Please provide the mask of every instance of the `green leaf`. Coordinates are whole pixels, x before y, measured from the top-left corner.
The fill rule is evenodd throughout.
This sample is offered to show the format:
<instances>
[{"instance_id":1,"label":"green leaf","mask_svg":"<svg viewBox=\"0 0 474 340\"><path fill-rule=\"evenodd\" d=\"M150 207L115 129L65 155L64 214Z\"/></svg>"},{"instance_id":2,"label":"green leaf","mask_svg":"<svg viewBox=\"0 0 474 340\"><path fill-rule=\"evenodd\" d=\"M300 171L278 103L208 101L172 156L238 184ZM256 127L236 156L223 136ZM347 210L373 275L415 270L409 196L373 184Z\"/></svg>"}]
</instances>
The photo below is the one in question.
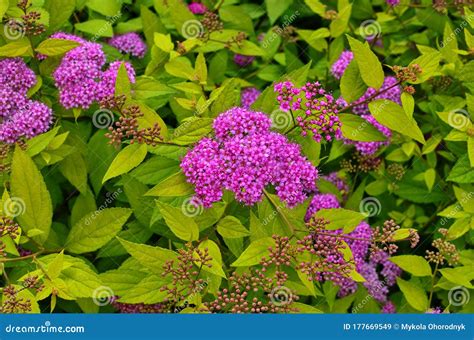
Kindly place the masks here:
<instances>
[{"instance_id":1,"label":"green leaf","mask_svg":"<svg viewBox=\"0 0 474 340\"><path fill-rule=\"evenodd\" d=\"M118 15L116 16L120 16L123 14L119 11L121 10L121 5L122 1L114 1L92 0L87 0L86 5L86 6L95 11L105 16L112 17Z\"/></svg>"},{"instance_id":2,"label":"green leaf","mask_svg":"<svg viewBox=\"0 0 474 340\"><path fill-rule=\"evenodd\" d=\"M9 43L0 47L0 56L7 57L29 56L33 56L33 51L30 43L28 39L24 38Z\"/></svg>"},{"instance_id":3,"label":"green leaf","mask_svg":"<svg viewBox=\"0 0 474 340\"><path fill-rule=\"evenodd\" d=\"M157 201L156 203L166 223L173 233L179 238L186 241L196 241L199 237L199 228L195 221L190 217L184 215L183 210L185 209L173 207L167 204Z\"/></svg>"},{"instance_id":4,"label":"green leaf","mask_svg":"<svg viewBox=\"0 0 474 340\"><path fill-rule=\"evenodd\" d=\"M93 35L95 37L113 37L113 30L110 22L106 20L100 19L91 20L75 24L75 28L80 31Z\"/></svg>"},{"instance_id":5,"label":"green leaf","mask_svg":"<svg viewBox=\"0 0 474 340\"><path fill-rule=\"evenodd\" d=\"M259 263L263 256L268 256L269 252L268 247L275 247L275 241L270 237L264 237L250 243L250 244L244 251L237 260L232 263L231 266L238 267L243 267L255 265Z\"/></svg>"},{"instance_id":6,"label":"green leaf","mask_svg":"<svg viewBox=\"0 0 474 340\"><path fill-rule=\"evenodd\" d=\"M429 191L431 191L434 185L436 178L436 170L432 168L428 169L424 172L424 177L426 185Z\"/></svg>"},{"instance_id":7,"label":"green leaf","mask_svg":"<svg viewBox=\"0 0 474 340\"><path fill-rule=\"evenodd\" d=\"M239 219L233 216L227 216L220 220L217 226L217 230L220 235L227 238L240 238L245 237L250 235L249 231L243 226Z\"/></svg>"},{"instance_id":8,"label":"green leaf","mask_svg":"<svg viewBox=\"0 0 474 340\"><path fill-rule=\"evenodd\" d=\"M360 223L360 222L366 218L364 214L354 211L341 208L336 208L332 209L322 209L317 212L314 216L324 218L330 222L326 229L334 230L343 228L345 233L349 233L357 227Z\"/></svg>"},{"instance_id":9,"label":"green leaf","mask_svg":"<svg viewBox=\"0 0 474 340\"><path fill-rule=\"evenodd\" d=\"M42 232L33 238L41 244L48 238L52 221L53 211L51 198L45 183L43 177L32 160L20 147L16 147L13 155L11 175L11 191L10 210L13 215L17 215L16 218L23 230L28 234L30 230L38 230Z\"/></svg>"},{"instance_id":10,"label":"green leaf","mask_svg":"<svg viewBox=\"0 0 474 340\"><path fill-rule=\"evenodd\" d=\"M422 70L422 74L418 75L417 80L413 82L409 80L409 83L416 84L422 83L430 78L435 75L438 70L441 59L441 55L438 51L430 53L424 54L412 61L410 65L416 64L420 66Z\"/></svg>"},{"instance_id":11,"label":"green leaf","mask_svg":"<svg viewBox=\"0 0 474 340\"><path fill-rule=\"evenodd\" d=\"M408 92L403 92L401 96L401 98L402 106L405 112L408 117L412 117L413 116L414 108L414 99L412 95L407 93Z\"/></svg>"},{"instance_id":12,"label":"green leaf","mask_svg":"<svg viewBox=\"0 0 474 340\"><path fill-rule=\"evenodd\" d=\"M131 84L126 67L124 62L122 62L119 68L117 73L117 77L115 83L115 96L125 95L129 100L131 97Z\"/></svg>"},{"instance_id":13,"label":"green leaf","mask_svg":"<svg viewBox=\"0 0 474 340\"><path fill-rule=\"evenodd\" d=\"M458 219L452 224L448 230L447 239L449 240L453 240L458 238L462 236L467 232L470 230L472 221L471 217L465 217L467 218L462 218Z\"/></svg>"},{"instance_id":14,"label":"green leaf","mask_svg":"<svg viewBox=\"0 0 474 340\"><path fill-rule=\"evenodd\" d=\"M406 281L400 278L397 278L397 283L399 287L406 299L409 304L415 309L423 312L427 310L429 306L428 305L428 300L425 291L420 287L412 282Z\"/></svg>"},{"instance_id":15,"label":"green leaf","mask_svg":"<svg viewBox=\"0 0 474 340\"><path fill-rule=\"evenodd\" d=\"M406 271L415 276L432 276L431 268L429 264L423 257L414 255L400 255L398 256L392 256L389 260L397 265L402 269Z\"/></svg>"},{"instance_id":16,"label":"green leaf","mask_svg":"<svg viewBox=\"0 0 474 340\"><path fill-rule=\"evenodd\" d=\"M326 5L322 4L319 0L305 0L305 4L315 13L321 16L321 17L325 15L326 9Z\"/></svg>"},{"instance_id":17,"label":"green leaf","mask_svg":"<svg viewBox=\"0 0 474 340\"><path fill-rule=\"evenodd\" d=\"M265 3L267 11L268 16L270 20L270 24L271 24L275 23L278 18L284 13L293 2L293 0L265 0Z\"/></svg>"},{"instance_id":18,"label":"green leaf","mask_svg":"<svg viewBox=\"0 0 474 340\"><path fill-rule=\"evenodd\" d=\"M423 135L415 120L407 115L401 106L392 101L384 99L380 99L369 103L369 110L377 121L382 124L395 131L412 138L421 143L424 144L425 140Z\"/></svg>"},{"instance_id":19,"label":"green leaf","mask_svg":"<svg viewBox=\"0 0 474 340\"><path fill-rule=\"evenodd\" d=\"M346 30L348 26L350 17L351 16L352 6L347 0L338 0L338 11L337 18L331 21L330 26L330 31L332 37L336 38L342 35Z\"/></svg>"},{"instance_id":20,"label":"green leaf","mask_svg":"<svg viewBox=\"0 0 474 340\"><path fill-rule=\"evenodd\" d=\"M468 141L467 145L468 149L468 155L470 162L471 167L474 167L474 137L472 136L468 136Z\"/></svg>"},{"instance_id":21,"label":"green leaf","mask_svg":"<svg viewBox=\"0 0 474 340\"><path fill-rule=\"evenodd\" d=\"M54 56L61 55L75 48L81 44L74 41L62 39L55 39L51 38L41 42L36 49L36 51L44 55L49 56Z\"/></svg>"},{"instance_id":22,"label":"green leaf","mask_svg":"<svg viewBox=\"0 0 474 340\"><path fill-rule=\"evenodd\" d=\"M450 268L444 268L439 270L444 278L453 283L472 289L474 288L470 281L474 279L472 267L468 266L460 266L462 267Z\"/></svg>"},{"instance_id":23,"label":"green leaf","mask_svg":"<svg viewBox=\"0 0 474 340\"><path fill-rule=\"evenodd\" d=\"M182 123L174 132L174 138L172 139L173 143L180 145L187 145L192 144L198 141L212 131L212 127L213 119L209 118L198 118L194 117Z\"/></svg>"},{"instance_id":24,"label":"green leaf","mask_svg":"<svg viewBox=\"0 0 474 340\"><path fill-rule=\"evenodd\" d=\"M148 269L153 273L160 275L163 273L163 267L167 261L177 259L178 254L171 250L159 247L154 247L147 245L134 243L117 237L117 238L128 253L142 265Z\"/></svg>"},{"instance_id":25,"label":"green leaf","mask_svg":"<svg viewBox=\"0 0 474 340\"><path fill-rule=\"evenodd\" d=\"M73 153L67 157L59 163L59 170L68 181L72 184L82 193L86 193L88 189L87 182L87 167L82 155L79 153Z\"/></svg>"},{"instance_id":26,"label":"green leaf","mask_svg":"<svg viewBox=\"0 0 474 340\"><path fill-rule=\"evenodd\" d=\"M98 210L88 214L79 220L70 230L66 243L66 249L70 252L78 254L95 251L114 238L131 215L132 211L131 209L121 208L105 208L107 209Z\"/></svg>"},{"instance_id":27,"label":"green leaf","mask_svg":"<svg viewBox=\"0 0 474 340\"><path fill-rule=\"evenodd\" d=\"M115 177L128 172L137 166L145 159L147 152L147 148L146 144L133 144L129 145L119 152L112 162L104 176L102 183L104 183L108 180Z\"/></svg>"},{"instance_id":28,"label":"green leaf","mask_svg":"<svg viewBox=\"0 0 474 340\"><path fill-rule=\"evenodd\" d=\"M180 196L186 196L194 193L194 187L188 183L184 174L180 171L170 176L149 190L145 195L148 196L173 196L171 197Z\"/></svg>"},{"instance_id":29,"label":"green leaf","mask_svg":"<svg viewBox=\"0 0 474 340\"><path fill-rule=\"evenodd\" d=\"M200 84L205 85L207 82L207 71L206 60L203 53L199 53L196 59L195 66L195 70L196 78L199 82Z\"/></svg>"},{"instance_id":30,"label":"green leaf","mask_svg":"<svg viewBox=\"0 0 474 340\"><path fill-rule=\"evenodd\" d=\"M369 45L367 42L363 43L349 36L347 36L351 49L354 54L354 58L359 68L361 77L368 86L376 89L380 89L384 81L384 73L382 67L382 65L375 54L371 50Z\"/></svg>"},{"instance_id":31,"label":"green leaf","mask_svg":"<svg viewBox=\"0 0 474 340\"><path fill-rule=\"evenodd\" d=\"M344 137L351 140L367 142L374 141L385 141L386 137L375 127L366 120L358 115L345 113L338 115L341 122L341 127L342 133Z\"/></svg>"},{"instance_id":32,"label":"green leaf","mask_svg":"<svg viewBox=\"0 0 474 340\"><path fill-rule=\"evenodd\" d=\"M350 103L360 98L367 90L367 86L362 78L356 61L352 60L351 62L344 72L340 84L342 97L346 100L347 103Z\"/></svg>"},{"instance_id":33,"label":"green leaf","mask_svg":"<svg viewBox=\"0 0 474 340\"><path fill-rule=\"evenodd\" d=\"M154 44L159 48L165 52L169 53L170 52L174 49L174 45L171 39L171 38L170 34L164 34L156 32L154 34Z\"/></svg>"},{"instance_id":34,"label":"green leaf","mask_svg":"<svg viewBox=\"0 0 474 340\"><path fill-rule=\"evenodd\" d=\"M459 183L474 183L474 168L470 166L468 155L464 153L459 159L451 170L447 178L448 181Z\"/></svg>"},{"instance_id":35,"label":"green leaf","mask_svg":"<svg viewBox=\"0 0 474 340\"><path fill-rule=\"evenodd\" d=\"M65 23L75 10L76 0L45 0L44 7L50 15L49 24L49 31L55 31Z\"/></svg>"}]
</instances>

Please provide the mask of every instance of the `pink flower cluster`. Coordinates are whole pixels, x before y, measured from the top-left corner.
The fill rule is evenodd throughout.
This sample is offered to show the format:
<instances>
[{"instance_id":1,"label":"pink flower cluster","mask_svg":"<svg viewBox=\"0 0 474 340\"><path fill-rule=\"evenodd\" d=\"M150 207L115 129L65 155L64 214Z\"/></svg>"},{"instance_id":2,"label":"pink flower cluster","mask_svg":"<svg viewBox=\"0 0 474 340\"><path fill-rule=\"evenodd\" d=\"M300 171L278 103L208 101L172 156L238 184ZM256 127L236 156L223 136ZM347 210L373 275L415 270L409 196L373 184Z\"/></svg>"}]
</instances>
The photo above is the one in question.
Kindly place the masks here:
<instances>
[{"instance_id":1,"label":"pink flower cluster","mask_svg":"<svg viewBox=\"0 0 474 340\"><path fill-rule=\"evenodd\" d=\"M307 193L316 190L317 169L303 156L299 145L289 142L286 137L280 134L270 131L271 121L264 113L251 111L241 108L233 108L217 117L214 123L215 138L205 138L198 142L194 149L188 152L181 162L181 167L189 182L195 185L196 198L206 207L210 207L212 203L221 199L224 189L234 192L236 199L247 205L252 205L262 200L264 188L269 185L275 186L276 193L290 208L307 199Z\"/></svg>"},{"instance_id":2,"label":"pink flower cluster","mask_svg":"<svg viewBox=\"0 0 474 340\"><path fill-rule=\"evenodd\" d=\"M286 111L292 110L297 111L302 110L303 114L296 117L296 123L302 130L302 136L310 134L315 141L320 142L323 138L330 142L333 138L342 139L341 125L338 115L338 104L332 95L326 92L319 82L307 83L299 89L293 83L286 81L284 82L275 84L274 91L278 93L277 98L279 102L281 110Z\"/></svg>"},{"instance_id":3,"label":"pink flower cluster","mask_svg":"<svg viewBox=\"0 0 474 340\"><path fill-rule=\"evenodd\" d=\"M147 46L140 36L140 35L134 32L126 33L125 34L117 35L112 38L108 40L108 44L117 49L124 54L129 54L132 56L139 58L143 58L147 50Z\"/></svg>"},{"instance_id":4,"label":"pink flower cluster","mask_svg":"<svg viewBox=\"0 0 474 340\"><path fill-rule=\"evenodd\" d=\"M248 109L255 101L261 93L261 91L254 87L250 87L243 89L241 92L241 106L244 108Z\"/></svg>"},{"instance_id":5,"label":"pink flower cluster","mask_svg":"<svg viewBox=\"0 0 474 340\"><path fill-rule=\"evenodd\" d=\"M194 14L203 14L207 11L207 7L203 4L198 2L192 2L188 5L188 9Z\"/></svg>"},{"instance_id":6,"label":"pink flower cluster","mask_svg":"<svg viewBox=\"0 0 474 340\"><path fill-rule=\"evenodd\" d=\"M255 59L255 57L254 56L250 56L238 54L235 54L234 57L234 63L240 67L245 67L250 65Z\"/></svg>"},{"instance_id":7,"label":"pink flower cluster","mask_svg":"<svg viewBox=\"0 0 474 340\"><path fill-rule=\"evenodd\" d=\"M371 226L365 222L361 222L345 239L352 252L357 272L361 274L366 280L363 284L366 288L371 296L379 302L387 302L388 289L396 283L396 278L401 275L401 269L389 260L389 254L378 249L375 253L369 253L369 247L373 236ZM307 220L319 210L324 209L339 208L340 205L335 195L331 194L317 194L313 198L308 208L305 219ZM356 282L350 278L343 276L335 276L334 282L340 287L339 296L345 296L355 292L358 286ZM329 231L335 235L342 235L342 230Z\"/></svg>"},{"instance_id":8,"label":"pink flower cluster","mask_svg":"<svg viewBox=\"0 0 474 340\"><path fill-rule=\"evenodd\" d=\"M343 51L336 62L335 61L331 68L331 72L336 79L341 79L343 74L350 63L353 60L354 56L352 52L350 51Z\"/></svg>"},{"instance_id":9,"label":"pink flower cluster","mask_svg":"<svg viewBox=\"0 0 474 340\"><path fill-rule=\"evenodd\" d=\"M57 69L54 71L53 76L56 86L59 90L61 104L67 109L80 107L86 110L94 101L99 101L106 95L114 93L115 86L115 82L121 62L118 61L111 63L108 70L102 71L106 61L105 55L100 44L86 41L81 38L66 34L62 33L56 35L56 38L78 41L82 44L66 53ZM135 72L132 66L128 62L124 62L130 81L135 83Z\"/></svg>"},{"instance_id":10,"label":"pink flower cluster","mask_svg":"<svg viewBox=\"0 0 474 340\"><path fill-rule=\"evenodd\" d=\"M0 61L0 115L1 119L0 128L0 141L12 144L22 137L27 138L31 138L48 130L52 122L52 110L47 106L41 102L30 100L27 96L27 92L36 82L36 77L34 73L25 63L22 58L7 58Z\"/></svg>"}]
</instances>

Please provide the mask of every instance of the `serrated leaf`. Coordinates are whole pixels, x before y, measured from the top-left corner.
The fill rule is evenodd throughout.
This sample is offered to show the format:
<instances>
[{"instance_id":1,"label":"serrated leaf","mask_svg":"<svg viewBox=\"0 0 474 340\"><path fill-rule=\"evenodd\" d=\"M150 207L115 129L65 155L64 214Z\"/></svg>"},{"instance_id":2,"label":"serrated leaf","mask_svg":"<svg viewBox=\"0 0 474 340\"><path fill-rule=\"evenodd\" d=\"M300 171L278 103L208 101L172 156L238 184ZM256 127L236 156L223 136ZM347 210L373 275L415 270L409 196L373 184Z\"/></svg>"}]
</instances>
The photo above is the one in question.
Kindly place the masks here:
<instances>
[{"instance_id":1,"label":"serrated leaf","mask_svg":"<svg viewBox=\"0 0 474 340\"><path fill-rule=\"evenodd\" d=\"M369 103L369 110L377 121L383 125L391 129L416 140L423 144L426 142L423 135L415 120L407 115L401 106L392 101L384 99L380 99Z\"/></svg>"},{"instance_id":2,"label":"serrated leaf","mask_svg":"<svg viewBox=\"0 0 474 340\"><path fill-rule=\"evenodd\" d=\"M243 226L239 219L233 216L227 216L220 220L217 226L217 230L220 235L227 238L240 238L245 237L250 235L249 231Z\"/></svg>"},{"instance_id":3,"label":"serrated leaf","mask_svg":"<svg viewBox=\"0 0 474 340\"><path fill-rule=\"evenodd\" d=\"M420 287L411 282L404 280L400 278L397 278L397 283L399 287L406 299L409 304L415 309L419 311L426 311L428 308L428 300L425 291Z\"/></svg>"},{"instance_id":4,"label":"serrated leaf","mask_svg":"<svg viewBox=\"0 0 474 340\"><path fill-rule=\"evenodd\" d=\"M178 208L174 207L162 202L158 201L156 203L166 223L172 232L179 238L186 241L196 241L199 237L199 228L195 221L190 217L184 215L182 207Z\"/></svg>"},{"instance_id":5,"label":"serrated leaf","mask_svg":"<svg viewBox=\"0 0 474 340\"><path fill-rule=\"evenodd\" d=\"M16 215L16 218L22 228L28 236L30 231L38 230L41 232L33 238L41 244L48 238L52 221L53 211L51 197L42 175L32 160L20 147L16 147L13 155L11 175L11 200L9 204L11 212Z\"/></svg>"},{"instance_id":6,"label":"serrated leaf","mask_svg":"<svg viewBox=\"0 0 474 340\"><path fill-rule=\"evenodd\" d=\"M132 209L120 208L108 208L95 211L86 215L73 226L70 231L65 245L67 250L70 252L78 254L95 251L106 244L108 242L119 232L132 213Z\"/></svg>"},{"instance_id":7,"label":"serrated leaf","mask_svg":"<svg viewBox=\"0 0 474 340\"><path fill-rule=\"evenodd\" d=\"M354 54L354 60L356 61L359 68L361 77L368 86L376 89L380 89L384 81L384 73L381 64L376 55L372 52L368 43L367 42L363 43L347 35L347 38L351 47L351 50Z\"/></svg>"},{"instance_id":8,"label":"serrated leaf","mask_svg":"<svg viewBox=\"0 0 474 340\"><path fill-rule=\"evenodd\" d=\"M406 271L415 276L432 276L431 268L429 264L423 257L414 255L401 255L397 256L393 256L388 259L397 265L402 269Z\"/></svg>"},{"instance_id":9,"label":"serrated leaf","mask_svg":"<svg viewBox=\"0 0 474 340\"><path fill-rule=\"evenodd\" d=\"M250 244L244 251L237 260L232 263L231 266L236 267L243 267L255 265L259 263L262 257L267 256L269 253L268 247L275 247L275 241L270 237L264 237L250 243Z\"/></svg>"},{"instance_id":10,"label":"serrated leaf","mask_svg":"<svg viewBox=\"0 0 474 340\"><path fill-rule=\"evenodd\" d=\"M147 152L147 148L146 144L131 144L126 147L119 152L114 159L108 169L103 178L102 183L104 183L108 180L115 177L128 172L137 166L145 159Z\"/></svg>"}]
</instances>

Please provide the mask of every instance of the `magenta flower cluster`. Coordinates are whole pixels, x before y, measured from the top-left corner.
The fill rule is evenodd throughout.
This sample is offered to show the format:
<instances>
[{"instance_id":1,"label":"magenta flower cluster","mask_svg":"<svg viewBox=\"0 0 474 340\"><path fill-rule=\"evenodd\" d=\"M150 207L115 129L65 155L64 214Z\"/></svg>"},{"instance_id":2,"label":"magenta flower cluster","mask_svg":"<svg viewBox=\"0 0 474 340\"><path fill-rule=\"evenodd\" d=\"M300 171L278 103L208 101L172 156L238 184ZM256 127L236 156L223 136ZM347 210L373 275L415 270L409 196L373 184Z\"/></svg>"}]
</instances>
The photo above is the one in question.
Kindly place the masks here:
<instances>
[{"instance_id":1,"label":"magenta flower cluster","mask_svg":"<svg viewBox=\"0 0 474 340\"><path fill-rule=\"evenodd\" d=\"M139 58L143 58L147 50L147 46L140 36L140 35L134 32L126 33L125 34L117 35L112 38L108 40L108 44L117 49L124 54L129 54L132 56Z\"/></svg>"},{"instance_id":2,"label":"magenta flower cluster","mask_svg":"<svg viewBox=\"0 0 474 340\"><path fill-rule=\"evenodd\" d=\"M400 0L386 0L386 3L390 6L397 6L400 2Z\"/></svg>"},{"instance_id":3,"label":"magenta flower cluster","mask_svg":"<svg viewBox=\"0 0 474 340\"><path fill-rule=\"evenodd\" d=\"M238 54L235 54L233 59L235 64L239 66L240 67L245 67L250 65L255 59L255 57L254 56L250 56Z\"/></svg>"},{"instance_id":4,"label":"magenta flower cluster","mask_svg":"<svg viewBox=\"0 0 474 340\"><path fill-rule=\"evenodd\" d=\"M244 108L248 109L255 101L261 93L261 91L254 87L247 87L249 88L244 88L241 92L241 106Z\"/></svg>"},{"instance_id":5,"label":"magenta flower cluster","mask_svg":"<svg viewBox=\"0 0 474 340\"><path fill-rule=\"evenodd\" d=\"M331 72L336 79L341 79L343 74L350 63L353 60L354 56L352 52L350 51L343 51L336 62L335 61L331 68Z\"/></svg>"},{"instance_id":6,"label":"magenta flower cluster","mask_svg":"<svg viewBox=\"0 0 474 340\"><path fill-rule=\"evenodd\" d=\"M371 226L365 222L361 222L345 239L352 252L357 272L361 274L366 280L363 284L371 296L378 301L383 303L387 302L387 296L389 292L389 287L393 286L396 282L396 278L401 275L401 269L389 260L389 254L380 250L370 253L369 248L373 236ZM313 198L307 210L306 221L318 211L324 209L339 208L340 204L335 195L331 194L317 194ZM338 295L345 296L355 292L358 286L356 282L350 278L336 275L334 281L340 288ZM342 235L342 230L329 231L336 235Z\"/></svg>"},{"instance_id":7,"label":"magenta flower cluster","mask_svg":"<svg viewBox=\"0 0 474 340\"><path fill-rule=\"evenodd\" d=\"M11 144L23 137L28 139L33 137L48 130L52 122L52 110L46 105L38 101L31 100L27 96L27 92L36 82L36 77L34 73L25 63L22 58L7 58L0 61L0 115L1 119L0 128L0 141Z\"/></svg>"},{"instance_id":8,"label":"magenta flower cluster","mask_svg":"<svg viewBox=\"0 0 474 340\"><path fill-rule=\"evenodd\" d=\"M198 2L192 2L188 5L188 9L194 14L203 14L207 11L207 7L203 4Z\"/></svg>"},{"instance_id":9,"label":"magenta flower cluster","mask_svg":"<svg viewBox=\"0 0 474 340\"><path fill-rule=\"evenodd\" d=\"M86 41L81 38L72 36L67 34L62 34L55 37L62 39L63 35L65 39L77 41L82 44L66 53L57 69L54 71L53 76L56 86L59 90L60 98L60 102L66 109L77 108L88 109L93 102L102 100L106 94L114 94L115 82L121 61L113 62L105 72L102 70L107 60L100 44ZM135 83L135 72L132 66L128 62L124 62L131 82Z\"/></svg>"},{"instance_id":10,"label":"magenta flower cluster","mask_svg":"<svg viewBox=\"0 0 474 340\"><path fill-rule=\"evenodd\" d=\"M288 141L286 137L275 132L270 131L271 121L264 113L251 111L241 108L233 108L217 117L214 123L215 138L205 138L198 142L194 148L186 154L181 163L181 167L189 183L195 184L196 198L206 207L210 207L212 203L221 199L224 189L234 192L236 199L249 206L261 201L264 194L264 189L269 185L273 185L279 198L291 207L306 200L308 193L316 190L317 169L303 156L299 145Z\"/></svg>"},{"instance_id":11,"label":"magenta flower cluster","mask_svg":"<svg viewBox=\"0 0 474 340\"><path fill-rule=\"evenodd\" d=\"M338 104L334 97L323 88L319 82L307 83L300 88L296 87L292 82L287 81L275 84L274 91L277 92L277 98L281 110L286 111L292 110L304 112L296 117L296 123L302 130L302 136L311 135L315 141L320 142L323 138L327 141L331 141L333 138L338 139L342 139L341 125L338 115Z\"/></svg>"}]
</instances>

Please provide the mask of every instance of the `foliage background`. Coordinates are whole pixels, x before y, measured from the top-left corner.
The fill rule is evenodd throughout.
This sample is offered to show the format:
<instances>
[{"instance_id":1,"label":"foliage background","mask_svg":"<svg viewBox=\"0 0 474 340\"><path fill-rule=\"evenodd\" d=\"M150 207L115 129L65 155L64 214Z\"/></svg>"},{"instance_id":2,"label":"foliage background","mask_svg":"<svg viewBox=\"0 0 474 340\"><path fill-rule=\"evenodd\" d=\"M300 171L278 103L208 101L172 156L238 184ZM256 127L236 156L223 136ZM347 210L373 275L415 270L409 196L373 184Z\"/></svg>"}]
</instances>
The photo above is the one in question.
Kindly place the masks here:
<instances>
[{"instance_id":1,"label":"foliage background","mask_svg":"<svg viewBox=\"0 0 474 340\"><path fill-rule=\"evenodd\" d=\"M438 306L445 312L473 312L472 302L474 214L474 130L470 117L474 112L474 12L469 2L447 2L445 10L436 9L431 1L402 1L394 8L383 1L356 0L322 1L312 0L202 1L217 14L224 28L209 35L197 36L204 31L201 16L192 14L181 0L32 0L30 10L38 11L47 31L37 36L11 35L6 20L21 16L15 0L0 0L0 15L3 19L0 57L22 57L37 74L38 84L27 94L48 104L54 111L54 126L48 132L26 141L24 147L10 148L4 158L2 214L14 218L21 228L21 237L2 236L7 255L0 259L4 304L10 298L4 289L12 285L19 290L17 299L32 302L28 312L114 312L118 308L111 296L128 305L163 303L169 283L162 266L190 241L200 249L208 248L213 265L198 272L206 287L196 293L186 292L168 312L202 312L202 301L212 301L235 269L240 273L259 266L260 257L267 255L274 234L292 236L291 227L305 229L304 215L309 202L288 210L271 191L255 207L242 206L229 191L209 209L189 204L195 188L187 183L178 164L186 152L203 137L212 133L213 118L232 107L240 105L241 88L254 86L263 91L252 108L284 121L274 128L300 144L305 155L324 175L337 170L349 184L350 192L343 211L332 211L327 217L347 226L364 217L374 227L391 218L404 229L415 228L422 239L415 250L401 244L398 255L412 256L396 262L404 271L398 284L389 290L398 312L426 312ZM395 132L391 143L377 154L382 164L375 170L348 172L340 162L352 159L354 148L339 141L317 143L289 129L279 110L272 83L288 79L300 85L307 81L319 80L336 97L352 98L378 79L377 69L392 75L392 65L407 66L419 64L423 74L412 84L417 92L404 95L402 106L379 109L381 120ZM120 70L115 93L124 95L142 109L141 128L159 124L164 141L155 146L125 143L118 148L108 144L106 127L118 114L104 111L96 104L86 110L67 110L60 105L51 74L70 47L46 40L55 31L71 32L102 44L108 60L129 60L138 74L134 85ZM361 283L356 293L339 299L332 283L313 283L293 271L287 284L300 299L292 304L299 312L379 313L382 306L369 296ZM423 256L433 240L440 237L439 228L448 228L448 240L458 248L460 260L454 266L428 264ZM139 32L145 39L149 51L142 60L122 54L105 42L107 38L127 32ZM358 71L338 81L329 72L343 50L359 48ZM355 118L348 118L343 132L346 137L372 134ZM241 68L232 61L235 53L257 57L250 65ZM37 276L44 289L21 288L27 277ZM319 181L320 191L342 195L330 182ZM362 45L367 35L375 36L382 43ZM392 164L398 164L402 177L387 171ZM43 53L49 57L41 62L34 55ZM245 39L236 42L239 32L245 32Z\"/></svg>"}]
</instances>

